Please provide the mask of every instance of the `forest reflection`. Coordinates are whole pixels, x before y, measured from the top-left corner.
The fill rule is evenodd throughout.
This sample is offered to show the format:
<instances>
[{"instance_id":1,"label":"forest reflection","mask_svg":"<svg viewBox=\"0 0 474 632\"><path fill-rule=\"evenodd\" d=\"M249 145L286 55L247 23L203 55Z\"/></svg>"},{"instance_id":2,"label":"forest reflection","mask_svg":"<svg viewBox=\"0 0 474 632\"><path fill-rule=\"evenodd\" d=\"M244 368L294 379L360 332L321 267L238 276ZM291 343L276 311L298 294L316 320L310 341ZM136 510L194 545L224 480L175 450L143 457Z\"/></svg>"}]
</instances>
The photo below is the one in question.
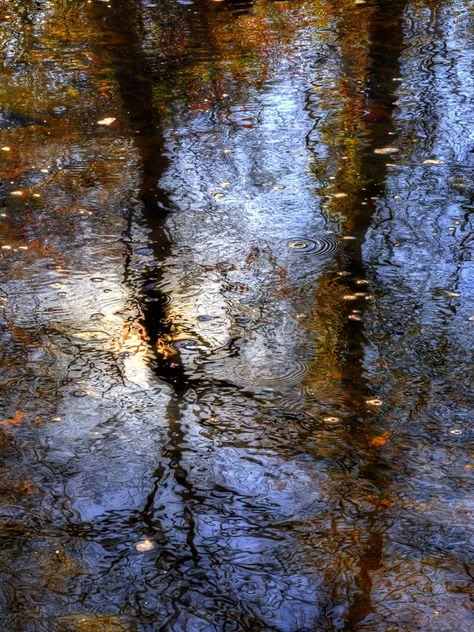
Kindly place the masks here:
<instances>
[{"instance_id":1,"label":"forest reflection","mask_svg":"<svg viewBox=\"0 0 474 632\"><path fill-rule=\"evenodd\" d=\"M469 492L473 464L468 453L472 324L469 213L472 208L472 11L465 0L379 0L213 1L91 0L23 2L0 2L3 98L0 108L2 307L0 382L2 391L0 552L2 620L8 631L205 631L422 630L471 629Z\"/></svg>"}]
</instances>

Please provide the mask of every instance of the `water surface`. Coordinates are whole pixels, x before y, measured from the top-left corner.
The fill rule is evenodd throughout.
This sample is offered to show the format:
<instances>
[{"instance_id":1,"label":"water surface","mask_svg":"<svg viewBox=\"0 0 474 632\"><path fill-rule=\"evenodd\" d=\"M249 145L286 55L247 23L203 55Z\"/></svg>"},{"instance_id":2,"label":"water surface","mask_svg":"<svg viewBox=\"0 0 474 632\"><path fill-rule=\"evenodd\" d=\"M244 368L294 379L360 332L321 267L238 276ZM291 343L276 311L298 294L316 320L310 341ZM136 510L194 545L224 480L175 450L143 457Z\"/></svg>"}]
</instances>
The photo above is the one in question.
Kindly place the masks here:
<instances>
[{"instance_id":1,"label":"water surface","mask_svg":"<svg viewBox=\"0 0 474 632\"><path fill-rule=\"evenodd\" d=\"M472 231L474 139L473 14L468 0L296 0L216 1L210 0L0 1L1 79L0 124L0 308L0 453L0 617L7 632L154 632L467 631L472 629L472 430Z\"/></svg>"}]
</instances>

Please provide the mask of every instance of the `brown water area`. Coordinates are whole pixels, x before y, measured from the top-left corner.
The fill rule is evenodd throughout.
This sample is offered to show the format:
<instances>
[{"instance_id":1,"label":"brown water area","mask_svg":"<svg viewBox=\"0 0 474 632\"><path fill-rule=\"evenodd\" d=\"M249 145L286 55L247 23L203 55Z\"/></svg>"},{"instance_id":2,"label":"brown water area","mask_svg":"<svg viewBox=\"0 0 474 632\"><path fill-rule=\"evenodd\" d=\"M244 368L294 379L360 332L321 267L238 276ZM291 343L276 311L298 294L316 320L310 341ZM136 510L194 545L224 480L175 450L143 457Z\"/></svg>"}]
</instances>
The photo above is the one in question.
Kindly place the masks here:
<instances>
[{"instance_id":1,"label":"brown water area","mask_svg":"<svg viewBox=\"0 0 474 632\"><path fill-rule=\"evenodd\" d=\"M0 632L469 632L474 630L473 590L474 562L472 420L472 361L474 317L471 213L474 207L474 12L471 0L0 0Z\"/></svg>"}]
</instances>

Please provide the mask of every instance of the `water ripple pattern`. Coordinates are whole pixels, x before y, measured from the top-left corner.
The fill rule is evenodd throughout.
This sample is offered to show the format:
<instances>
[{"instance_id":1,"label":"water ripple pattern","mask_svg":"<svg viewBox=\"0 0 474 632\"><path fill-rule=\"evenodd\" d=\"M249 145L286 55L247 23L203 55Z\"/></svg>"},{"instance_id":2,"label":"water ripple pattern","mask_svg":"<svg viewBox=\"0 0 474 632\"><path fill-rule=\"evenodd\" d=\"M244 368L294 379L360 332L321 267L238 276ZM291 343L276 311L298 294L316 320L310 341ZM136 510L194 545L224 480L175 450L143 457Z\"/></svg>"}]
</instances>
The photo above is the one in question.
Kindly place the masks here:
<instances>
[{"instance_id":1,"label":"water ripple pattern","mask_svg":"<svg viewBox=\"0 0 474 632\"><path fill-rule=\"evenodd\" d=\"M441 632L474 630L471 602L473 570L472 341L474 326L472 255L474 39L472 8L468 0L221 0L136 0L76 2L11 0L0 3L0 566L0 628L6 632Z\"/></svg>"}]
</instances>

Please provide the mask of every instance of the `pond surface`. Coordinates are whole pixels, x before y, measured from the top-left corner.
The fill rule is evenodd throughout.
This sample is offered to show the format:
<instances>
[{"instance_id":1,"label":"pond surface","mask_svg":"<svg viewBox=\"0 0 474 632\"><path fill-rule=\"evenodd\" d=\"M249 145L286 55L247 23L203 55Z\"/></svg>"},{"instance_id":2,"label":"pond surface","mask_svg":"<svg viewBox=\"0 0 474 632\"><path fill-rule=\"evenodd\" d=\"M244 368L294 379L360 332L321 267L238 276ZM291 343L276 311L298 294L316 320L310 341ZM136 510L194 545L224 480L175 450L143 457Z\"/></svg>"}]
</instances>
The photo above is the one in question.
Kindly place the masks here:
<instances>
[{"instance_id":1,"label":"pond surface","mask_svg":"<svg viewBox=\"0 0 474 632\"><path fill-rule=\"evenodd\" d=\"M474 317L472 251L474 139L474 17L469 0L222 0L0 0L0 260L0 536L0 619L5 632L157 632L466 631L474 629L472 602L473 559L472 484L474 461L469 450Z\"/></svg>"}]
</instances>

